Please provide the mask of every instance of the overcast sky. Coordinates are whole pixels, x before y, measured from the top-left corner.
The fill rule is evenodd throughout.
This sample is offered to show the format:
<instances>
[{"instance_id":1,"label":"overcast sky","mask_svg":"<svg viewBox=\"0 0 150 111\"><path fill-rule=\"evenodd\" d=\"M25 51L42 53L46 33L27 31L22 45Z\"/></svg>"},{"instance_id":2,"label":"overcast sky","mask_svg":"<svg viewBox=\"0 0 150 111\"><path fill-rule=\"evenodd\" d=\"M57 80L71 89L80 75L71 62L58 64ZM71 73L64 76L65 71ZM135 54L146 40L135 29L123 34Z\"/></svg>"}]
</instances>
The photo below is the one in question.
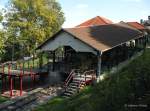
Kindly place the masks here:
<instances>
[{"instance_id":1,"label":"overcast sky","mask_svg":"<svg viewBox=\"0 0 150 111\"><path fill-rule=\"evenodd\" d=\"M65 14L66 20L63 26L64 27L72 27L79 24L84 21L88 19L92 18L96 16L101 16L109 19L113 21L113 22L126 21L140 21L140 19L147 19L147 16L150 15L150 0L58 0L60 3ZM0 8L4 7L8 0L0 0Z\"/></svg>"}]
</instances>

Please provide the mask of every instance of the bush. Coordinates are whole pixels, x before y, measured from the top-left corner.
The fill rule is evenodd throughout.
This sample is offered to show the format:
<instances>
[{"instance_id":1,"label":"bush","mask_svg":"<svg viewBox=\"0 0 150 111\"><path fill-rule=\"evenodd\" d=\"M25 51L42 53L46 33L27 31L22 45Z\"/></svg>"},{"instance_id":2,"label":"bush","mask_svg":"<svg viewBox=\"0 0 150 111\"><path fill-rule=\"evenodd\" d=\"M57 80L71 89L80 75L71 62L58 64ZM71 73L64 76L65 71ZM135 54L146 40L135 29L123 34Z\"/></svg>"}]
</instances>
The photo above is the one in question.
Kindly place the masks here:
<instances>
[{"instance_id":1,"label":"bush","mask_svg":"<svg viewBox=\"0 0 150 111\"><path fill-rule=\"evenodd\" d=\"M134 103L136 99L144 94L145 92L150 90L150 50L146 50L143 54L143 55L132 61L128 66L124 68L119 72L115 74L111 75L105 80L97 84L93 87L88 88L79 94L70 99L64 100L55 104L50 103L46 106L49 107L49 111L60 111L58 110L65 111L128 111L128 109L126 109L125 104L129 104ZM41 110L36 110L39 111L43 111ZM150 104L150 100L149 98L149 102ZM44 109L45 108L41 106Z\"/></svg>"}]
</instances>

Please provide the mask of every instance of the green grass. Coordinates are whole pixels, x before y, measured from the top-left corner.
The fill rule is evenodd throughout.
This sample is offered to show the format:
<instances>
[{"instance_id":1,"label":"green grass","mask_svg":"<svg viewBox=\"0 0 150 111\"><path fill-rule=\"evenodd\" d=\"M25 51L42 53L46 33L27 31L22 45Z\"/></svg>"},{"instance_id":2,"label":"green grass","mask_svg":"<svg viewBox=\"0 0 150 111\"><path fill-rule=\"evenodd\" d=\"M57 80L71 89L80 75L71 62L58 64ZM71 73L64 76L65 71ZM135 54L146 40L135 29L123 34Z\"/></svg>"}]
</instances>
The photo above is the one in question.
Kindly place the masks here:
<instances>
[{"instance_id":1,"label":"green grass","mask_svg":"<svg viewBox=\"0 0 150 111\"><path fill-rule=\"evenodd\" d=\"M60 97L55 98L51 100L46 104L38 107L33 111L129 111L129 109L125 107L125 104L132 104L136 103L137 98L142 96L146 91L150 91L150 51L148 48L143 54L143 55L134 60L127 66L117 73L112 75L108 75L107 78L99 83L92 87L88 87L85 89L80 93L69 99L65 99ZM150 104L150 99L147 99L146 102Z\"/></svg>"},{"instance_id":2,"label":"green grass","mask_svg":"<svg viewBox=\"0 0 150 111\"><path fill-rule=\"evenodd\" d=\"M2 103L8 100L7 98L0 96L0 103Z\"/></svg>"}]
</instances>

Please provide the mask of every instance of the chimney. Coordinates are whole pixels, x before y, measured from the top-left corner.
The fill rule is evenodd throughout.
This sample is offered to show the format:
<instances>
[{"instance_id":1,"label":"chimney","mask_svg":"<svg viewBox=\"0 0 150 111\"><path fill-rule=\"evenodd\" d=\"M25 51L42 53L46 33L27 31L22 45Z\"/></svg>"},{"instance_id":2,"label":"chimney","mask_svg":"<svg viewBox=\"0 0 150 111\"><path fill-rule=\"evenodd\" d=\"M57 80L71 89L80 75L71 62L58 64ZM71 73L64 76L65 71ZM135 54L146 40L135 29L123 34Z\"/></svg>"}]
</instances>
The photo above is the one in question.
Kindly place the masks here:
<instances>
[{"instance_id":1,"label":"chimney","mask_svg":"<svg viewBox=\"0 0 150 111\"><path fill-rule=\"evenodd\" d=\"M140 22L142 25L144 23L143 19L141 19Z\"/></svg>"},{"instance_id":2,"label":"chimney","mask_svg":"<svg viewBox=\"0 0 150 111\"><path fill-rule=\"evenodd\" d=\"M148 16L148 20L150 20L150 16Z\"/></svg>"}]
</instances>

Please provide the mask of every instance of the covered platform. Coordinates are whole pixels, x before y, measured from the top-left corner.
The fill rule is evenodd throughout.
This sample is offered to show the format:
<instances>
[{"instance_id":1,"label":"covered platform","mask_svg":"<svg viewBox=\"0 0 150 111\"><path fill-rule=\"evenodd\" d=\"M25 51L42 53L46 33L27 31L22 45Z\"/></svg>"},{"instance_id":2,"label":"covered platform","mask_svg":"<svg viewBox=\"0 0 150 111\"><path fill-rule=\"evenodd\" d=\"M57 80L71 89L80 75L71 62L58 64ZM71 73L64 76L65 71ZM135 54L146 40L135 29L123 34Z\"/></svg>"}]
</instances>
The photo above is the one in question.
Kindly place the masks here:
<instances>
[{"instance_id":1,"label":"covered platform","mask_svg":"<svg viewBox=\"0 0 150 111\"><path fill-rule=\"evenodd\" d=\"M123 23L119 23L115 24L111 24L90 26L78 27L61 29L60 31L46 41L37 48L37 50L45 52L53 52L53 69L57 68L56 67L57 62L55 60L57 55L55 53L58 48L62 47L64 52L64 58L63 62L58 62L67 64L65 60L69 60L69 62L68 63L73 65L74 66L69 68L71 72L71 69L75 69L96 70L96 76L98 81L100 79L99 78L102 73L102 71L110 69L114 66L128 59L139 51L143 50L145 48L147 40L147 35L141 31L127 24ZM62 67L66 65L61 65Z\"/></svg>"}]
</instances>

